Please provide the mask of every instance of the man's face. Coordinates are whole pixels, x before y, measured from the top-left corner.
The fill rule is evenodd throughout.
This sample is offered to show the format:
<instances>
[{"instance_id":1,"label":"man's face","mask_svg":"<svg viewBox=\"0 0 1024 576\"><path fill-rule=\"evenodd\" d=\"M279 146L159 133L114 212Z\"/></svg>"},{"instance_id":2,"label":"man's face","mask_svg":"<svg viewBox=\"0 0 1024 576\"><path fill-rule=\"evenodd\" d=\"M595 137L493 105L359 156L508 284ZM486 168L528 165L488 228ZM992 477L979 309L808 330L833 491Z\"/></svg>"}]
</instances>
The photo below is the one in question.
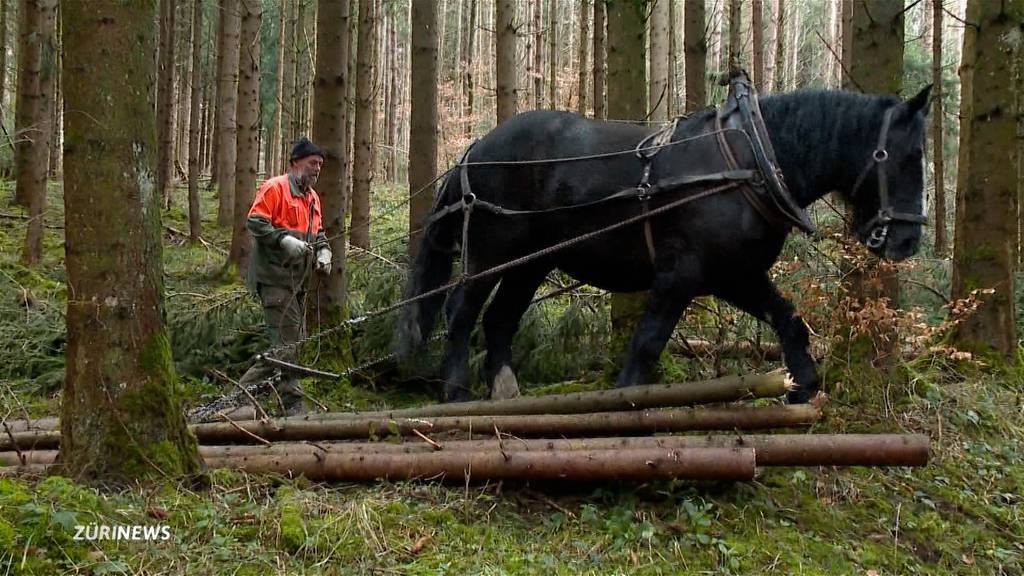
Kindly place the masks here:
<instances>
[{"instance_id":1,"label":"man's face","mask_svg":"<svg viewBox=\"0 0 1024 576\"><path fill-rule=\"evenodd\" d=\"M312 155L292 161L291 167L296 181L303 188L311 187L316 184L324 159L316 155Z\"/></svg>"}]
</instances>

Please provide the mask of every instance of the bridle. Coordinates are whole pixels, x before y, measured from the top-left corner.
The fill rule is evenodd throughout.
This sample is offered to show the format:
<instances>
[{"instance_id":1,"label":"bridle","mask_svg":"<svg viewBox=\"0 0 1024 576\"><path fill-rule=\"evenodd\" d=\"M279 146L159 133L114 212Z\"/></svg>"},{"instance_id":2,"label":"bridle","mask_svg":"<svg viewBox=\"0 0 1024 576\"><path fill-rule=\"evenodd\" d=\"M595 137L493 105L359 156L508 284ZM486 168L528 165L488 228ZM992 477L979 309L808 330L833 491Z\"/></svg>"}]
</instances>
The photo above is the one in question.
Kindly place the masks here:
<instances>
[{"instance_id":1,"label":"bridle","mask_svg":"<svg viewBox=\"0 0 1024 576\"><path fill-rule=\"evenodd\" d=\"M887 109L884 116L876 148L868 162L857 178L851 193L852 198L856 197L857 192L872 168L877 168L880 208L870 221L862 228L866 237L865 244L870 249L877 250L884 246L887 239L890 222L904 222L922 224L926 223L926 217L921 214L912 214L895 210L891 204L888 189L885 166L889 158L886 148L888 133L896 106Z\"/></svg>"}]
</instances>

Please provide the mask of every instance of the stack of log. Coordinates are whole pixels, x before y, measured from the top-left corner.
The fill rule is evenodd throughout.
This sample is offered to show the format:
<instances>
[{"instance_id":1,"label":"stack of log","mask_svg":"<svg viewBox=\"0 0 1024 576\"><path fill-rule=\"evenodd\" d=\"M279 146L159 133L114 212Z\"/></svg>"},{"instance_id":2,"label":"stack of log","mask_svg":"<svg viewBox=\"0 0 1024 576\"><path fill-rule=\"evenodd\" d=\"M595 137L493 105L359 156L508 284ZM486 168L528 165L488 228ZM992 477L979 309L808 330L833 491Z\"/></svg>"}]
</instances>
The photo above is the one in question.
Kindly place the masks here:
<instances>
[{"instance_id":1,"label":"stack of log","mask_svg":"<svg viewBox=\"0 0 1024 576\"><path fill-rule=\"evenodd\" d=\"M312 480L347 481L424 478L453 480L540 479L585 480L675 478L718 480L751 480L758 466L919 466L927 463L929 448L926 435L748 434L754 430L806 427L822 418L817 405L755 407L728 403L784 395L786 386L783 374L775 373L694 382L510 399L446 404L398 410L355 413L324 413L288 418L193 424L207 467L239 469L255 473L301 474ZM0 475L42 471L55 460L60 437L56 419L5 421L0 428Z\"/></svg>"}]
</instances>

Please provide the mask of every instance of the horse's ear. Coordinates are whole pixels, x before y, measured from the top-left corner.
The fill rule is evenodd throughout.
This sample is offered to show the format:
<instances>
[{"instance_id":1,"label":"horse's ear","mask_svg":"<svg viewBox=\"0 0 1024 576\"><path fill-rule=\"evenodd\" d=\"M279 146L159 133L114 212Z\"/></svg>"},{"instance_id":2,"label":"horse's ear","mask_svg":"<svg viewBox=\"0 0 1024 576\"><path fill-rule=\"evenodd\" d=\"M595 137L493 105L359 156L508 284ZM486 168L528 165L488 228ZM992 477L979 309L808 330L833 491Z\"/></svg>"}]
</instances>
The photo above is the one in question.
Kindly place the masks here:
<instances>
[{"instance_id":1,"label":"horse's ear","mask_svg":"<svg viewBox=\"0 0 1024 576\"><path fill-rule=\"evenodd\" d=\"M932 88L932 84L927 84L918 94L906 101L906 103L911 114L914 114L921 110L923 115L927 116L929 108L929 95Z\"/></svg>"}]
</instances>

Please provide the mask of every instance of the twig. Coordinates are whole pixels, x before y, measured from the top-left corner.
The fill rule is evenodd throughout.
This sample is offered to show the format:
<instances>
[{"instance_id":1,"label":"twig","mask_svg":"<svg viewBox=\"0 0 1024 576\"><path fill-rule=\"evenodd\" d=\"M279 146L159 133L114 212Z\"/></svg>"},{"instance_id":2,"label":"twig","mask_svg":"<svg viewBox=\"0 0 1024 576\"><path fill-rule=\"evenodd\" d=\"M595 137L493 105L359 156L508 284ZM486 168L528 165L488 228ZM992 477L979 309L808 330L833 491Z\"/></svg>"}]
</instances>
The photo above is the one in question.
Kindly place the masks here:
<instances>
[{"instance_id":1,"label":"twig","mask_svg":"<svg viewBox=\"0 0 1024 576\"><path fill-rule=\"evenodd\" d=\"M271 442L247 430L240 426L223 412L218 412L217 415L239 431L248 436L267 446L272 446Z\"/></svg>"},{"instance_id":2,"label":"twig","mask_svg":"<svg viewBox=\"0 0 1024 576\"><path fill-rule=\"evenodd\" d=\"M500 452L505 460L508 461L509 457L504 450L503 442L502 441L501 434L496 424L494 424L494 428L495 436L497 440Z\"/></svg>"},{"instance_id":3,"label":"twig","mask_svg":"<svg viewBox=\"0 0 1024 576\"><path fill-rule=\"evenodd\" d=\"M216 369L210 369L211 372L222 379L230 383L242 392L243 394L249 398L257 412L262 415L262 419L270 419L269 415L268 415L256 399L245 387L241 386L239 382L229 377Z\"/></svg>"},{"instance_id":4,"label":"twig","mask_svg":"<svg viewBox=\"0 0 1024 576\"><path fill-rule=\"evenodd\" d=\"M816 35L828 49L830 53L834 56L842 71L844 76L850 80L859 92L865 92L864 90L849 71L843 63L842 58L835 52L833 48L822 36L819 31L815 31Z\"/></svg>"},{"instance_id":5,"label":"twig","mask_svg":"<svg viewBox=\"0 0 1024 576\"><path fill-rule=\"evenodd\" d=\"M259 354L256 359L265 363L282 368L286 369L292 372L334 380L338 380L341 376L337 374L297 365L262 354Z\"/></svg>"},{"instance_id":6,"label":"twig","mask_svg":"<svg viewBox=\"0 0 1024 576\"><path fill-rule=\"evenodd\" d=\"M22 465L27 465L27 460L23 453L20 450L17 442L14 437L12 432L9 427L6 421L4 421L3 424L4 429L19 460L21 461Z\"/></svg>"},{"instance_id":7,"label":"twig","mask_svg":"<svg viewBox=\"0 0 1024 576\"><path fill-rule=\"evenodd\" d=\"M442 450L443 447L438 443L432 439L428 437L422 433L417 429L413 429L413 433L420 438L432 446L436 450Z\"/></svg>"}]
</instances>

